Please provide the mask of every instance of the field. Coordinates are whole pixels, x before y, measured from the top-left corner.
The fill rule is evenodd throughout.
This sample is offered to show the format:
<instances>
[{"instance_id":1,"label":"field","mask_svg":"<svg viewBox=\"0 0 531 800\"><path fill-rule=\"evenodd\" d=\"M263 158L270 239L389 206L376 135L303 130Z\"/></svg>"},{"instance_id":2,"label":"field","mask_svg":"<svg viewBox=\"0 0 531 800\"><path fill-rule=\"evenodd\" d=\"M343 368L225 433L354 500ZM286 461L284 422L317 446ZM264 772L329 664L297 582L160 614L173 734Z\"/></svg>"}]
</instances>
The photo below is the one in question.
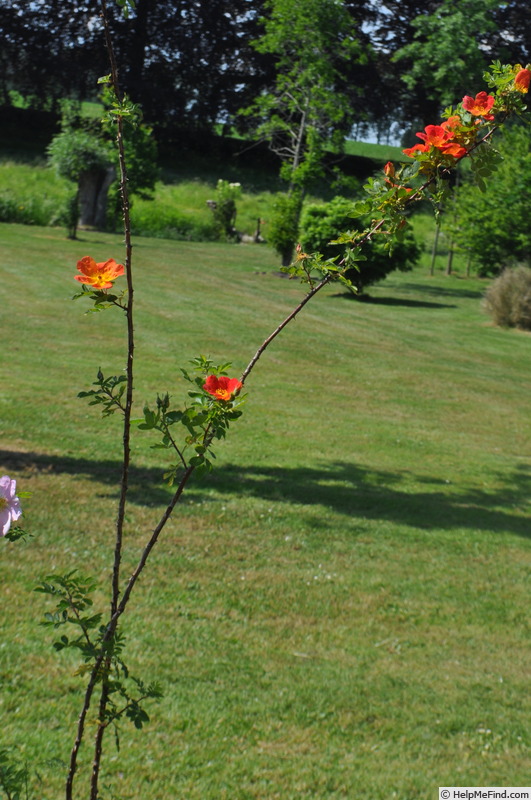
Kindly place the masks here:
<instances>
[{"instance_id":1,"label":"field","mask_svg":"<svg viewBox=\"0 0 531 800\"><path fill-rule=\"evenodd\" d=\"M493 328L480 308L485 282L460 276L428 275L425 265L413 273L393 274L361 304L333 287L325 289L267 351L247 384L249 395L244 416L217 450L217 468L210 478L192 485L157 548L125 623L132 672L164 686L165 700L149 709L152 719L143 733L123 727L119 753L109 737L102 791L104 800L294 800L301 798L432 800L439 786L524 786L528 784L530 703L528 690L530 541L529 334ZM21 544L1 543L2 605L0 660L2 742L29 763L35 799L60 798L82 688L72 657L52 651L53 631L38 626L48 602L31 591L46 574L79 567L104 582L108 579L121 445L119 419L106 419L75 396L95 379L97 369L117 374L124 366L124 326L117 311L85 315L81 301L73 302L75 263L84 254L122 259L121 236L84 232L80 242L66 241L62 229L1 225L1 275L4 294L1 469L33 495L24 501L24 525L35 537ZM136 377L137 411L159 391L185 398L179 367L201 352L232 363L238 376L261 342L303 295L300 285L277 277L277 259L267 247L143 239L135 240L137 331ZM166 461L148 433L136 432L124 569L130 569L170 495L161 480Z\"/></svg>"}]
</instances>

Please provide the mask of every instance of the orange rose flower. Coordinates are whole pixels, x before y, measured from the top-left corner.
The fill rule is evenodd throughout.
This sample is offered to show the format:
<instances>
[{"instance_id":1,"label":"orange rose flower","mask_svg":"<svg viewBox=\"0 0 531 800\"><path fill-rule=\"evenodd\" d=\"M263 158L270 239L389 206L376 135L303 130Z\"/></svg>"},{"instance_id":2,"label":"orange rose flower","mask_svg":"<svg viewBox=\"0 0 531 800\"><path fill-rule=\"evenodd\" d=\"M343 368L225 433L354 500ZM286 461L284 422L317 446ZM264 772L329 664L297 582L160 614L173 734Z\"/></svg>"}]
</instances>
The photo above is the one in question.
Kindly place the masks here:
<instances>
[{"instance_id":1,"label":"orange rose flower","mask_svg":"<svg viewBox=\"0 0 531 800\"><path fill-rule=\"evenodd\" d=\"M94 259L87 255L77 262L77 268L83 275L76 275L75 278L78 282L91 285L95 289L107 289L113 286L113 281L118 277L124 274L125 270L123 265L117 264L114 259L110 259L105 262L96 263Z\"/></svg>"},{"instance_id":2,"label":"orange rose flower","mask_svg":"<svg viewBox=\"0 0 531 800\"><path fill-rule=\"evenodd\" d=\"M453 115L440 124L442 128L447 131L452 132L462 124L461 118L457 115Z\"/></svg>"},{"instance_id":3,"label":"orange rose flower","mask_svg":"<svg viewBox=\"0 0 531 800\"><path fill-rule=\"evenodd\" d=\"M417 143L410 148L403 149L402 152L409 157L413 157L417 153L424 153L429 151L429 145Z\"/></svg>"},{"instance_id":4,"label":"orange rose flower","mask_svg":"<svg viewBox=\"0 0 531 800\"><path fill-rule=\"evenodd\" d=\"M403 153L413 158L416 152L428 152L430 147L434 147L446 154L458 158L466 155L466 149L456 142L452 141L452 133L445 129L444 124L440 126L436 125L427 125L424 132L418 132L416 135L424 141L424 145L415 145L411 148L403 150Z\"/></svg>"},{"instance_id":5,"label":"orange rose flower","mask_svg":"<svg viewBox=\"0 0 531 800\"><path fill-rule=\"evenodd\" d=\"M461 158L467 154L467 150L457 142L450 142L445 144L440 147L441 151L447 155L450 155L456 158Z\"/></svg>"},{"instance_id":6,"label":"orange rose flower","mask_svg":"<svg viewBox=\"0 0 531 800\"><path fill-rule=\"evenodd\" d=\"M447 143L451 136L442 126L436 125L429 125L425 127L425 132L420 132L415 134L428 145L440 148Z\"/></svg>"},{"instance_id":7,"label":"orange rose flower","mask_svg":"<svg viewBox=\"0 0 531 800\"><path fill-rule=\"evenodd\" d=\"M528 69L521 69L516 75L514 81L515 89L522 93L527 93L529 89L530 82L531 76L531 71Z\"/></svg>"},{"instance_id":8,"label":"orange rose flower","mask_svg":"<svg viewBox=\"0 0 531 800\"><path fill-rule=\"evenodd\" d=\"M465 111L467 111L474 116L481 116L488 120L494 119L493 115L489 113L493 106L495 101L494 96L488 94L484 91L477 93L475 98L468 96L463 97L462 104Z\"/></svg>"},{"instance_id":9,"label":"orange rose flower","mask_svg":"<svg viewBox=\"0 0 531 800\"><path fill-rule=\"evenodd\" d=\"M242 388L242 384L237 378L229 378L225 376L218 377L213 375L209 375L206 380L203 386L204 390L213 396L218 400L226 401L230 400L233 394L237 391Z\"/></svg>"}]
</instances>

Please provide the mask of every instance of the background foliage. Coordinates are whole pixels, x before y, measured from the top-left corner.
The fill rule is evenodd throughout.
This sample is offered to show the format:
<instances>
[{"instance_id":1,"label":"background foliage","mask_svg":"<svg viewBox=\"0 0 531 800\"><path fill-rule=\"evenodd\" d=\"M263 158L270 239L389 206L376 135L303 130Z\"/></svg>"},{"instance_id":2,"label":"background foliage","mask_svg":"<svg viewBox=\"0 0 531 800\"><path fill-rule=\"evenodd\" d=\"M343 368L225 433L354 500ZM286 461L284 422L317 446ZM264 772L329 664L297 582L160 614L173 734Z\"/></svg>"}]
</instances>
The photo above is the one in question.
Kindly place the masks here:
<instances>
[{"instance_id":1,"label":"background foliage","mask_svg":"<svg viewBox=\"0 0 531 800\"><path fill-rule=\"evenodd\" d=\"M468 256L480 275L495 275L508 266L513 266L519 262L529 262L531 258L531 230L528 222L531 217L531 197L528 189L531 184L531 139L528 126L515 126L505 133L498 146L502 159L490 177L485 191L479 192L467 173L468 180L459 187L449 208L448 225L461 248ZM457 221L452 224L453 217Z\"/></svg>"},{"instance_id":2,"label":"background foliage","mask_svg":"<svg viewBox=\"0 0 531 800\"><path fill-rule=\"evenodd\" d=\"M395 124L418 120L422 127L433 120L455 80L456 71L447 67L459 53L459 74L474 77L494 59L523 63L531 58L531 39L526 4L519 1L479 3L473 0L388 1L376 4L368 0L345 0L336 4L347 13L362 56L343 66L343 92L347 93L359 132L368 123L376 126L383 136ZM124 87L134 101L142 104L148 121L157 127L158 135L173 140L188 130L211 129L215 123L229 124L237 110L248 105L268 87L276 74L272 53L258 51L251 45L264 31L264 19L274 12L278 1L220 0L210 5L189 0L138 0L136 12L127 23L111 5L112 23ZM21 98L33 108L57 108L62 97L94 98L97 79L108 72L101 24L90 0L38 0L30 5L23 0L0 4L0 34L4 43L0 57L0 99L7 106ZM437 34L440 75L433 70L434 30ZM461 36L469 32L462 46L451 48L451 36ZM392 63L396 52L401 54L400 70ZM419 64L426 64L419 77Z\"/></svg>"}]
</instances>

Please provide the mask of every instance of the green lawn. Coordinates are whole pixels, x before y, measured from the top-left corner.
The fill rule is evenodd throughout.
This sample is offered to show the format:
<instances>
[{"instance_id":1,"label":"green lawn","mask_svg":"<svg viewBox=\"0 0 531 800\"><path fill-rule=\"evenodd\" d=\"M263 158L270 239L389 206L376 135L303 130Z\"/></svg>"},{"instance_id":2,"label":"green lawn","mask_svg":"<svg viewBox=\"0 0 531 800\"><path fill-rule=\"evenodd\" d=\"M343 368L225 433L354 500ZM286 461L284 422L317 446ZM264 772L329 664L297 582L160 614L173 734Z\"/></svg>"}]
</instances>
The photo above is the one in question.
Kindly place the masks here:
<instances>
[{"instance_id":1,"label":"green lawn","mask_svg":"<svg viewBox=\"0 0 531 800\"><path fill-rule=\"evenodd\" d=\"M156 549L124 625L129 638L128 660L134 673L162 683L166 692L144 733L123 727L119 754L109 737L102 790L104 800L288 800L309 799L433 800L439 786L525 786L529 781L530 700L528 695L530 535L529 334L492 327L480 306L486 282L421 270L394 275L371 289L371 301L358 303L334 287L326 288L268 350L247 383L249 396L245 414L218 449L217 469L210 478L192 485ZM1 744L11 745L31 766L37 800L57 800L62 787L83 685L71 656L53 653L50 631L39 627L47 600L30 592L46 574L79 566L105 582L109 577L121 442L119 419L104 420L76 394L94 381L97 369L117 373L124 367L124 327L118 311L85 315L82 301L73 302L75 263L82 255L122 260L121 236L83 232L81 242L67 241L60 229L2 225L0 271L3 289L2 430L1 469L33 496L25 502L25 526L36 538L19 545L0 541L2 617L0 635ZM300 285L277 277L277 259L268 247L142 239L135 240L137 330L136 385L138 411L159 392L185 397L179 367L201 352L234 363L233 375L239 375L261 342L303 295ZM147 433L134 435L131 501L127 516L125 571L133 565L170 494L160 481L166 462ZM91 747L83 749L83 767L90 765Z\"/></svg>"}]
</instances>

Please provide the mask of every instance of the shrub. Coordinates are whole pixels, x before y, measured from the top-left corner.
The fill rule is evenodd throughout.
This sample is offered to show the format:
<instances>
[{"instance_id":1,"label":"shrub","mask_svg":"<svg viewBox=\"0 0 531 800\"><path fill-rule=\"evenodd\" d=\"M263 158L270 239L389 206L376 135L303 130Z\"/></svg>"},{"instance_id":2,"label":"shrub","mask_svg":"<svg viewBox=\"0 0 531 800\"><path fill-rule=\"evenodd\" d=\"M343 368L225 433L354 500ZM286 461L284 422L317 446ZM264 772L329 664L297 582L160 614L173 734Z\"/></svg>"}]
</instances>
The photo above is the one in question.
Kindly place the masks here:
<instances>
[{"instance_id":1,"label":"shrub","mask_svg":"<svg viewBox=\"0 0 531 800\"><path fill-rule=\"evenodd\" d=\"M104 141L96 135L87 130L77 130L67 127L54 137L48 146L47 150L50 164L56 170L58 175L74 182L78 181L80 173L101 169L106 169L110 164L114 154L109 143Z\"/></svg>"},{"instance_id":2,"label":"shrub","mask_svg":"<svg viewBox=\"0 0 531 800\"><path fill-rule=\"evenodd\" d=\"M290 194L278 194L273 202L268 231L268 241L281 257L283 266L290 264L295 244L298 238L299 224L302 202L301 193L294 191Z\"/></svg>"},{"instance_id":3,"label":"shrub","mask_svg":"<svg viewBox=\"0 0 531 800\"><path fill-rule=\"evenodd\" d=\"M241 197L241 183L234 183L220 179L217 183L215 201L207 201L213 214L216 227L218 229L220 238L234 239L238 237L235 225L237 212L236 204L236 200Z\"/></svg>"},{"instance_id":4,"label":"shrub","mask_svg":"<svg viewBox=\"0 0 531 800\"><path fill-rule=\"evenodd\" d=\"M531 204L529 189L531 182L531 142L528 128L523 126L510 129L504 136L499 146L499 153L503 158L488 179L488 191L482 191L471 181L464 182L457 190L453 204L458 224L453 234L461 248L469 254L471 261L480 276L498 276L505 267L512 267L531 260L531 229L529 223ZM465 177L471 174L464 169Z\"/></svg>"},{"instance_id":5,"label":"shrub","mask_svg":"<svg viewBox=\"0 0 531 800\"><path fill-rule=\"evenodd\" d=\"M301 243L305 252L320 252L327 258L343 255L344 245L333 245L329 242L347 230L363 230L370 221L360 217L353 219L350 215L353 202L343 197L336 197L328 203L308 206L303 213L301 224ZM420 257L421 250L412 233L408 231L400 242L396 243L390 254L384 243L376 237L363 248L367 259L358 263L359 269L351 269L345 274L360 293L369 285L383 279L393 270L407 271L413 267Z\"/></svg>"},{"instance_id":6,"label":"shrub","mask_svg":"<svg viewBox=\"0 0 531 800\"><path fill-rule=\"evenodd\" d=\"M484 300L484 307L491 316L495 324L502 327L514 327L525 330L531 330L531 268L523 266L505 269L499 277L495 279L486 292Z\"/></svg>"}]
</instances>

